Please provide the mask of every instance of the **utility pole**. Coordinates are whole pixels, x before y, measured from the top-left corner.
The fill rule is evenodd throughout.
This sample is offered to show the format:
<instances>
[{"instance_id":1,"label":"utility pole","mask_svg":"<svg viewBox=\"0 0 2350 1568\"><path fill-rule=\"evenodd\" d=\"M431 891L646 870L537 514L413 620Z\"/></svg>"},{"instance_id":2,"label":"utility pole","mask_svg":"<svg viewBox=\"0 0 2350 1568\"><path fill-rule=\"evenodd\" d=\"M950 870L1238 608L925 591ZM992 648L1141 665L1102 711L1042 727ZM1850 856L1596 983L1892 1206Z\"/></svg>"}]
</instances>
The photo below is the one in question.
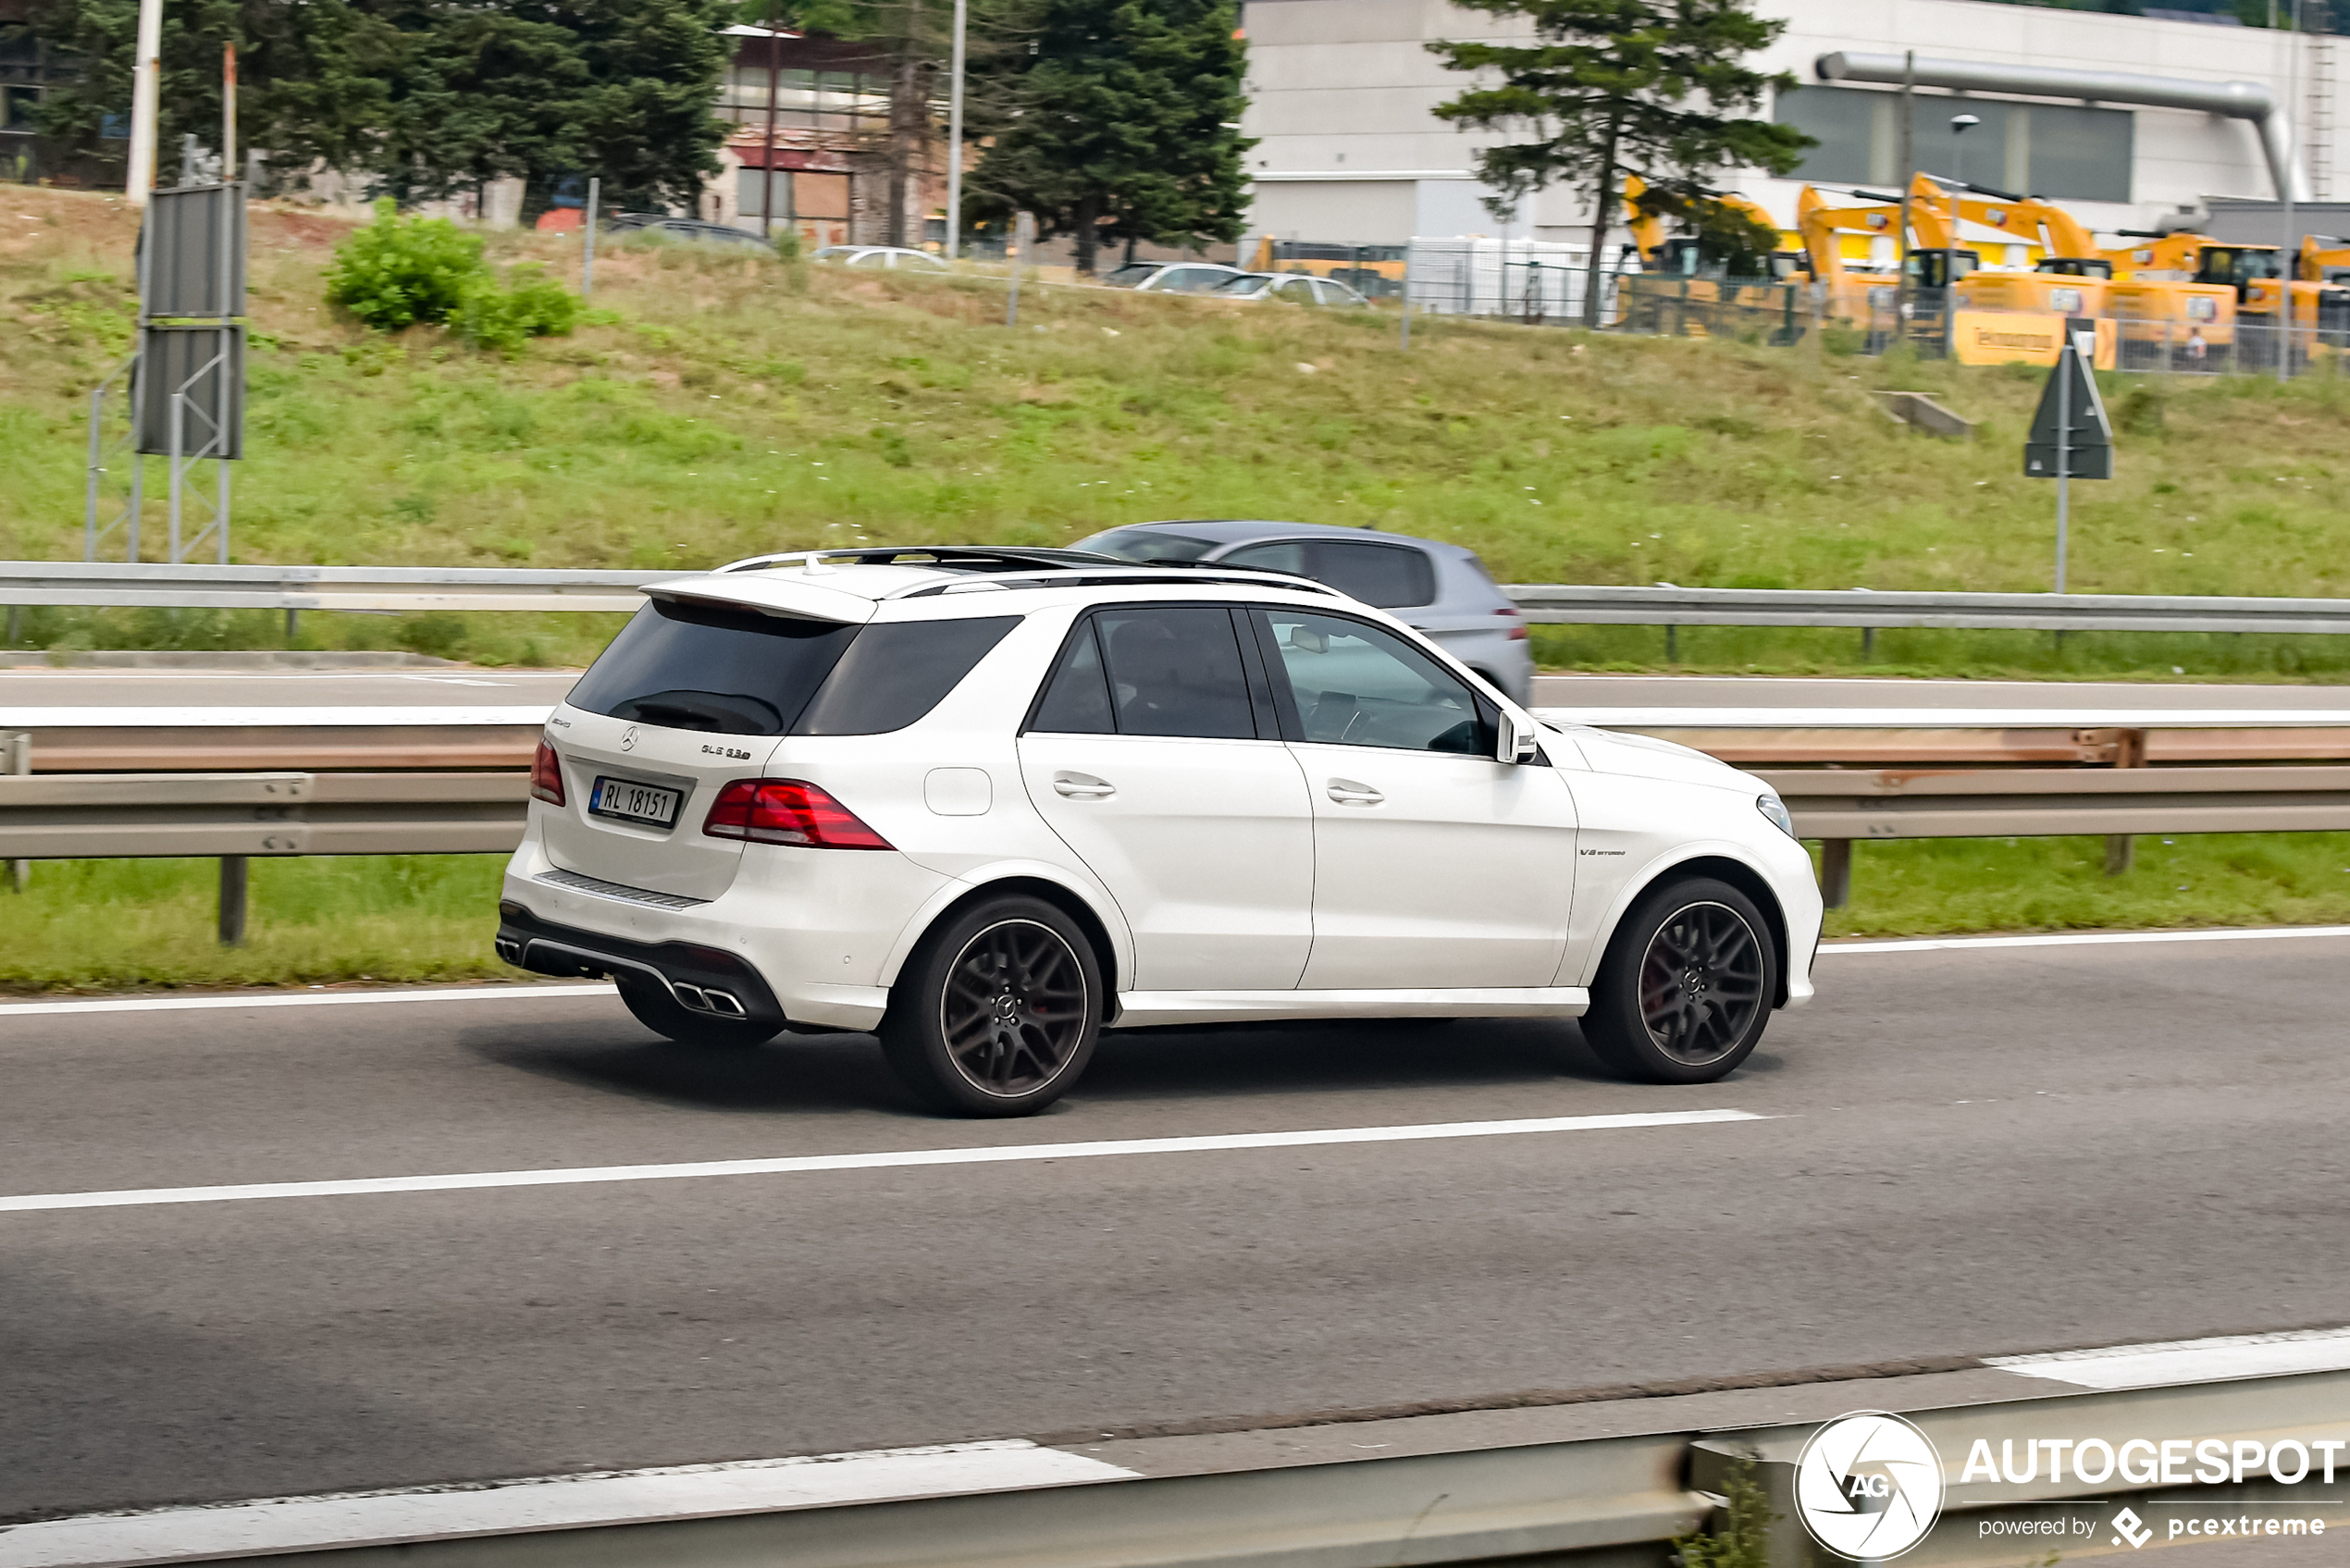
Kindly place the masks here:
<instances>
[{"instance_id":1,"label":"utility pole","mask_svg":"<svg viewBox=\"0 0 2350 1568\"><path fill-rule=\"evenodd\" d=\"M131 205L143 207L155 182L158 126L162 0L141 0L137 29L131 122L125 198Z\"/></svg>"},{"instance_id":2,"label":"utility pole","mask_svg":"<svg viewBox=\"0 0 2350 1568\"><path fill-rule=\"evenodd\" d=\"M777 115L780 61L780 40L776 3L770 0L768 14L768 56L769 76L764 140L764 164L762 184L761 237L771 237L773 229Z\"/></svg>"},{"instance_id":3,"label":"utility pole","mask_svg":"<svg viewBox=\"0 0 2350 1568\"><path fill-rule=\"evenodd\" d=\"M2289 166L2280 196L2282 221L2277 282L2280 293L2277 376L2281 384L2292 377L2293 280L2298 269L2298 237L2295 231L2293 171ZM2299 34L2302 23L2302 0L2293 0L2290 11L2290 29L2285 41L2287 81L2284 102L2293 105L2297 85L2299 56ZM2291 148L2289 155L2296 159L2303 156L2298 143Z\"/></svg>"},{"instance_id":4,"label":"utility pole","mask_svg":"<svg viewBox=\"0 0 2350 1568\"><path fill-rule=\"evenodd\" d=\"M945 258L950 262L959 258L966 63L967 0L955 0L952 42L946 212Z\"/></svg>"}]
</instances>

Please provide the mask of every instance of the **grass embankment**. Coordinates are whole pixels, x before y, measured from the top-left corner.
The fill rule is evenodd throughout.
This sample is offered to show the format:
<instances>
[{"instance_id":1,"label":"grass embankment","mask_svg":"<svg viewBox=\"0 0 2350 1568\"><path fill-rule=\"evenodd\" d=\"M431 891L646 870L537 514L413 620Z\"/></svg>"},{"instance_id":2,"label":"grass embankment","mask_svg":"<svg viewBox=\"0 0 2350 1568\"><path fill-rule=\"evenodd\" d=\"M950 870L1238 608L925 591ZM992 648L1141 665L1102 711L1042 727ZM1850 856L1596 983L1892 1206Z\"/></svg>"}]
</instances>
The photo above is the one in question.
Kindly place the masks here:
<instances>
[{"instance_id":1,"label":"grass embankment","mask_svg":"<svg viewBox=\"0 0 2350 1568\"><path fill-rule=\"evenodd\" d=\"M26 894L0 893L0 991L121 990L125 988L521 978L490 954L501 857L421 857L252 861L249 945L224 950L215 943L216 862L205 860L38 863ZM2116 880L2102 876L2103 839L1911 842L1856 846L1852 907L1830 913L1828 934L1874 936L1998 931L2350 922L2350 833L2141 838L2134 870Z\"/></svg>"},{"instance_id":2,"label":"grass embankment","mask_svg":"<svg viewBox=\"0 0 2350 1568\"><path fill-rule=\"evenodd\" d=\"M237 479L237 557L256 562L694 567L765 550L870 540L1061 543L1112 523L1213 514L1365 523L1470 544L1503 580L2032 590L2046 586L2052 496L2017 472L2037 375L1424 319L1402 355L1391 320L1058 288L1028 290L1018 332L1004 329L999 282L796 269L764 258L622 247L598 258L598 323L507 359L468 352L428 328L387 340L335 319L321 300L321 269L347 225L315 214L255 210L249 452ZM211 862L40 864L25 895L0 893L0 987L30 988L460 978L504 971L488 957L495 858L255 862L252 945L229 953L213 945ZM2195 384L2110 379L2107 395L2123 427L2119 480L2077 488L2073 584L2093 592L2350 594L2350 382L2245 378ZM2142 840L2138 870L2109 882L2097 841L1865 845L1837 933L2350 920L2350 843L2330 835ZM131 218L103 196L13 189L0 216L0 556L79 557L86 395L129 343ZM2348 679L2350 638L2046 636L1894 631L1879 636L1876 672ZM311 616L301 621L305 647L395 648L494 662L578 662L611 634L606 616ZM276 615L30 611L23 639L40 648L281 647ZM1683 669L1849 672L1860 668L1856 634L1721 629L1681 634ZM1663 635L1646 627L1541 630L1546 662L1602 670L1662 667ZM1966 446L1911 438L1869 404L1874 387L1931 389L1984 427ZM575 243L523 234L494 239L495 256L570 265Z\"/></svg>"},{"instance_id":3,"label":"grass embankment","mask_svg":"<svg viewBox=\"0 0 2350 1568\"><path fill-rule=\"evenodd\" d=\"M237 479L236 555L253 562L693 567L764 550L872 540L1061 544L1103 525L1160 517L1242 515L1369 524L1470 544L1503 581L2038 590L2048 583L2053 488L2022 478L2019 449L2040 375L1822 355L1725 342L1620 339L1423 319L1408 356L1396 351L1393 319L1053 287L1026 290L1020 330L1004 328L1000 281L795 268L756 255L624 246L600 255L595 305L610 318L506 359L469 352L427 327L389 340L336 319L322 301L321 268L346 225L314 214L255 210L249 452ZM2077 486L2072 584L2085 592L2350 594L2350 381L2114 379L2107 393L2124 432L2117 481ZM0 316L18 326L0 367L0 555L79 556L85 395L129 340L131 219L104 196L18 189L0 206ZM1879 671L2350 678L2350 650L2324 638L2071 636L1890 631L1877 639ZM317 647L396 647L495 661L578 661L612 629L597 618L309 616L301 635ZM33 646L276 646L283 626L268 614L43 612L24 619ZM1854 670L1857 633L1709 629L1679 636L1685 669ZM1661 667L1664 638L1651 627L1544 630L1546 661L1587 668ZM1983 427L1968 445L1911 437L1869 402L1883 386L1932 389ZM498 260L538 259L573 277L577 241L527 234L493 237Z\"/></svg>"}]
</instances>

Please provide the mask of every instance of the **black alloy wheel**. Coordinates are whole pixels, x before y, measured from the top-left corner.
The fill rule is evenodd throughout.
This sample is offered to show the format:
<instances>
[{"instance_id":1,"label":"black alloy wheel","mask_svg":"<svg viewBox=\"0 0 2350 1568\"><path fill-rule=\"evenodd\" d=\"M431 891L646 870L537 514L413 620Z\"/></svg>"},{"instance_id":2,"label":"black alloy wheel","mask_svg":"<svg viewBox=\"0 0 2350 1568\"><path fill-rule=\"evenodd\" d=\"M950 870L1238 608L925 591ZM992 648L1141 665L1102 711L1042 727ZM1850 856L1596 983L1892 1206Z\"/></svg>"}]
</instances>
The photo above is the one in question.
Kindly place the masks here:
<instances>
[{"instance_id":1,"label":"black alloy wheel","mask_svg":"<svg viewBox=\"0 0 2350 1568\"><path fill-rule=\"evenodd\" d=\"M1657 1046L1673 1058L1694 1067L1709 1065L1737 1046L1764 1006L1762 989L1766 967L1761 936L1741 915L1722 903L1691 903L1676 909L1651 937L1643 957L1639 979L1641 1017Z\"/></svg>"},{"instance_id":2,"label":"black alloy wheel","mask_svg":"<svg viewBox=\"0 0 2350 1568\"><path fill-rule=\"evenodd\" d=\"M1590 1006L1582 1021L1583 1036L1607 1065L1625 1076L1657 1082L1688 1084L1714 1081L1742 1064L1759 1041L1776 999L1780 961L1768 922L1746 893L1715 879L1698 877L1668 883L1640 898L1618 926L1592 985Z\"/></svg>"},{"instance_id":3,"label":"black alloy wheel","mask_svg":"<svg viewBox=\"0 0 2350 1568\"><path fill-rule=\"evenodd\" d=\"M1024 1115L1049 1105L1082 1073L1095 1046L1103 1009L1099 964L1086 938L1061 911L1039 900L1022 897L996 900L965 912L926 939L901 973L881 1031L889 1062L911 1092L935 1109L985 1116Z\"/></svg>"}]
</instances>

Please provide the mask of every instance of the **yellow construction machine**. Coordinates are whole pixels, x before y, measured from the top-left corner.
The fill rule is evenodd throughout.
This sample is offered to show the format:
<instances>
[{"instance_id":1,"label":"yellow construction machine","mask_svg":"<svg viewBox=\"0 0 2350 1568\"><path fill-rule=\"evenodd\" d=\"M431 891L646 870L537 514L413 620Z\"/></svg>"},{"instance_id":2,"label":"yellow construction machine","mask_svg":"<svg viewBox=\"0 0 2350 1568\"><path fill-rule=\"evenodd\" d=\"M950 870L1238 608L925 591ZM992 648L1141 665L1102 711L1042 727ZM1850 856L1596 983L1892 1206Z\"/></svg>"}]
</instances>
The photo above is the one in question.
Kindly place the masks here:
<instances>
[{"instance_id":1,"label":"yellow construction machine","mask_svg":"<svg viewBox=\"0 0 2350 1568\"><path fill-rule=\"evenodd\" d=\"M1801 253L1776 248L1755 267L1753 252L1729 250L1702 234L1670 234L1665 211L1641 201L1651 188L1638 175L1626 175L1624 189L1631 246L1640 269L1619 278L1619 319L1638 330L1702 337L1713 331L1762 329L1791 335L1795 304L1781 286L1801 268ZM1777 233L1775 223L1760 204L1737 192L1703 191L1697 195ZM1732 276L1732 263L1750 263L1742 274Z\"/></svg>"},{"instance_id":2,"label":"yellow construction machine","mask_svg":"<svg viewBox=\"0 0 2350 1568\"><path fill-rule=\"evenodd\" d=\"M2163 233L2119 231L2143 243L2107 252L2121 277L2133 283L2200 286L2195 292L2232 298L2232 317L2248 326L2272 329L2242 345L2272 363L2278 351L2275 330L2282 326L2282 311L2290 290L2294 353L2305 356L2316 350L2321 329L2335 340L2350 323L2350 292L2314 278L2284 277L2282 253L2279 246L2226 242L2189 230ZM2233 340L2235 336L2222 321L2223 337L2204 327L2201 336L2211 344Z\"/></svg>"},{"instance_id":3,"label":"yellow construction machine","mask_svg":"<svg viewBox=\"0 0 2350 1568\"><path fill-rule=\"evenodd\" d=\"M1866 206L1834 206L1817 186L1807 186L1798 198L1798 228L1811 280L1824 288L1823 313L1828 320L1889 332L1897 322L1901 280L1895 270L1849 264L1843 253L1844 236L1855 233L1873 239L1884 235L1900 243L1900 212L1898 198L1863 195Z\"/></svg>"}]
</instances>

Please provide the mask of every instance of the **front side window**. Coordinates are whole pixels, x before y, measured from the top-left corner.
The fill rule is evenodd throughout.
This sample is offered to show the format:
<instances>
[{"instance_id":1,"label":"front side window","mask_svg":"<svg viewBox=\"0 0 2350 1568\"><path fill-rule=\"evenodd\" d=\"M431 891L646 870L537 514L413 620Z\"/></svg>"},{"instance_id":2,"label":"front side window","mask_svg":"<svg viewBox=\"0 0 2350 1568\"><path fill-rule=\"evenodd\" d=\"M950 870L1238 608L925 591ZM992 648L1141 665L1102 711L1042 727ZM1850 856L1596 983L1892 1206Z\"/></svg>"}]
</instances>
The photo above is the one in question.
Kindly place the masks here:
<instances>
[{"instance_id":1,"label":"front side window","mask_svg":"<svg viewBox=\"0 0 2350 1568\"><path fill-rule=\"evenodd\" d=\"M1203 292L1214 289L1231 274L1225 269L1202 267L1175 267L1169 269L1156 284L1156 290L1174 292Z\"/></svg>"},{"instance_id":2,"label":"front side window","mask_svg":"<svg viewBox=\"0 0 2350 1568\"><path fill-rule=\"evenodd\" d=\"M669 728L751 735L779 735L787 732L859 633L855 624L766 615L745 610L656 599L636 615L582 676L565 700L588 712Z\"/></svg>"},{"instance_id":3,"label":"front side window","mask_svg":"<svg viewBox=\"0 0 2350 1568\"><path fill-rule=\"evenodd\" d=\"M1256 730L1231 611L1218 606L1181 606L1104 611L1090 618L1071 639L1044 693L1030 728L1038 732L1203 738L1255 738Z\"/></svg>"},{"instance_id":4,"label":"front side window","mask_svg":"<svg viewBox=\"0 0 2350 1568\"><path fill-rule=\"evenodd\" d=\"M1150 278L1159 269L1156 264L1137 263L1120 266L1100 279L1106 286L1132 288Z\"/></svg>"},{"instance_id":5,"label":"front side window","mask_svg":"<svg viewBox=\"0 0 2350 1568\"><path fill-rule=\"evenodd\" d=\"M1476 700L1466 685L1419 649L1385 630L1341 617L1269 609L1263 612L1288 679L1303 739L1308 742L1490 756L1490 747Z\"/></svg>"},{"instance_id":6,"label":"front side window","mask_svg":"<svg viewBox=\"0 0 2350 1568\"><path fill-rule=\"evenodd\" d=\"M1072 548L1095 551L1143 564L1155 561L1187 562L1199 560L1216 548L1216 542L1149 527L1118 528L1080 541Z\"/></svg>"}]
</instances>

